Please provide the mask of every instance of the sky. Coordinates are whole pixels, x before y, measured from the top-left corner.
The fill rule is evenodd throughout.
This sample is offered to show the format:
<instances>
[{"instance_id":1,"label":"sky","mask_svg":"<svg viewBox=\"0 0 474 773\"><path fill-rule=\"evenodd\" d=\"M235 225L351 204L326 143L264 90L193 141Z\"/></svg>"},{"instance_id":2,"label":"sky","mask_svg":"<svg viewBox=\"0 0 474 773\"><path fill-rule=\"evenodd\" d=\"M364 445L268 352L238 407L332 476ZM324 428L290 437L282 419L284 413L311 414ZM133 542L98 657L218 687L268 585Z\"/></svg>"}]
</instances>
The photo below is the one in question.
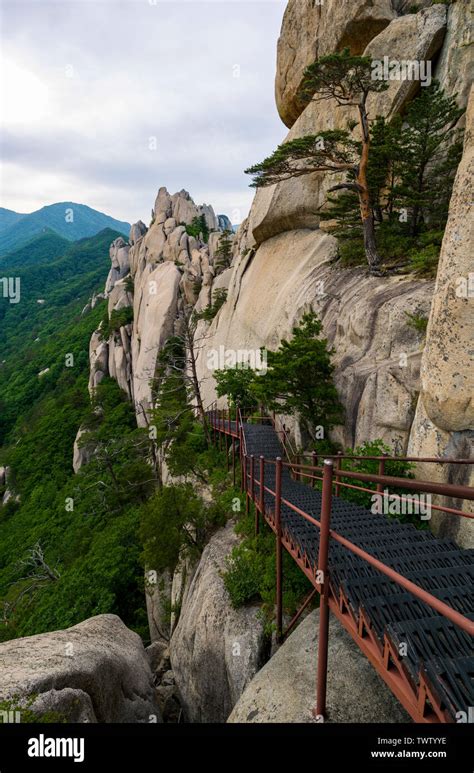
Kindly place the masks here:
<instances>
[{"instance_id":1,"label":"sky","mask_svg":"<svg viewBox=\"0 0 474 773\"><path fill-rule=\"evenodd\" d=\"M158 188L164 184L172 193L185 187L197 203L210 203L218 213L226 213L235 224L245 218L254 195L243 169L267 156L282 141L287 131L277 115L274 98L276 47L286 0L59 0L0 0L0 113L2 117L0 206L26 213L60 200L83 203L122 220L148 222Z\"/></svg>"}]
</instances>

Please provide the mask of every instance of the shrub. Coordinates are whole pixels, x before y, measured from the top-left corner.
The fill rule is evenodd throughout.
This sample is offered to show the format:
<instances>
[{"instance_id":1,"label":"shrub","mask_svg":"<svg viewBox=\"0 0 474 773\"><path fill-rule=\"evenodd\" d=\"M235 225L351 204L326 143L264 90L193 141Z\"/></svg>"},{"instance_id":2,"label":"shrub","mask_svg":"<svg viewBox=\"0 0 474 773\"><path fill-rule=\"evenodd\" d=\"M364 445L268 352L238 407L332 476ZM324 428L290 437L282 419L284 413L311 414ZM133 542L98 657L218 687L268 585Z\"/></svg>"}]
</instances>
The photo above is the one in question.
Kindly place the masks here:
<instances>
[{"instance_id":1,"label":"shrub","mask_svg":"<svg viewBox=\"0 0 474 773\"><path fill-rule=\"evenodd\" d=\"M435 244L431 244L421 248L414 247L409 253L410 268L415 273L423 277L432 278L436 276L439 259L440 248Z\"/></svg>"},{"instance_id":2,"label":"shrub","mask_svg":"<svg viewBox=\"0 0 474 773\"><path fill-rule=\"evenodd\" d=\"M110 318L106 309L100 328L100 336L103 340L107 340L113 333L118 332L120 328L128 325L133 322L133 307L131 306L111 311Z\"/></svg>"},{"instance_id":3,"label":"shrub","mask_svg":"<svg viewBox=\"0 0 474 773\"><path fill-rule=\"evenodd\" d=\"M204 320L208 322L212 321L227 299L227 290L222 288L214 290L213 297L213 301L204 309L202 311L195 314L195 319Z\"/></svg>"},{"instance_id":4,"label":"shrub","mask_svg":"<svg viewBox=\"0 0 474 773\"><path fill-rule=\"evenodd\" d=\"M276 569L275 536L267 524L263 524L259 536L254 535L254 516L244 516L237 525L236 532L243 536L243 541L233 549L223 573L224 584L230 596L232 605L236 608L257 601L263 602L263 612L268 622L273 617L276 589ZM309 581L288 553L283 549L283 607L288 614L293 615L304 597L312 587Z\"/></svg>"},{"instance_id":5,"label":"shrub","mask_svg":"<svg viewBox=\"0 0 474 773\"><path fill-rule=\"evenodd\" d=\"M408 319L407 325L414 329L419 333L425 335L427 327L428 322L428 318L422 315L415 313L412 314L406 311L405 313Z\"/></svg>"}]
</instances>

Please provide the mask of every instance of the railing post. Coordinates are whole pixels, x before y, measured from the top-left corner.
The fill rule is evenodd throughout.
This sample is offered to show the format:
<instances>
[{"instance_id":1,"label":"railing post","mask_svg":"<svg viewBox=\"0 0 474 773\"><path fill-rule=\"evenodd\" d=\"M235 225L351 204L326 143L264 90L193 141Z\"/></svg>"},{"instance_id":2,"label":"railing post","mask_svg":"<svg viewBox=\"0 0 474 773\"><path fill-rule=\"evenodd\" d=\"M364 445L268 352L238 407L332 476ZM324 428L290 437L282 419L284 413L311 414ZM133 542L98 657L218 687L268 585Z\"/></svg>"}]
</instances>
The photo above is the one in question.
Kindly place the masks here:
<instances>
[{"instance_id":1,"label":"railing post","mask_svg":"<svg viewBox=\"0 0 474 773\"><path fill-rule=\"evenodd\" d=\"M254 456L255 455L251 454L250 459L250 501L254 503ZM255 506L255 511L256 521L258 521L258 511Z\"/></svg>"},{"instance_id":2,"label":"railing post","mask_svg":"<svg viewBox=\"0 0 474 773\"><path fill-rule=\"evenodd\" d=\"M263 520L264 518L265 511L264 488L264 481L265 475L264 471L265 459L262 454L260 457L260 463L259 474L260 484L259 509ZM256 527L256 533L259 534L259 521L257 518Z\"/></svg>"},{"instance_id":3,"label":"railing post","mask_svg":"<svg viewBox=\"0 0 474 773\"><path fill-rule=\"evenodd\" d=\"M235 437L233 436L231 437L232 447L232 459L233 481L233 485L235 488L236 482L236 461L235 442Z\"/></svg>"},{"instance_id":4,"label":"railing post","mask_svg":"<svg viewBox=\"0 0 474 773\"><path fill-rule=\"evenodd\" d=\"M385 458L379 459L378 475L381 476L385 475ZM377 493L383 493L383 485L382 483L378 483L376 489ZM383 458L387 456L387 454L383 454Z\"/></svg>"},{"instance_id":5,"label":"railing post","mask_svg":"<svg viewBox=\"0 0 474 773\"><path fill-rule=\"evenodd\" d=\"M250 511L249 500L249 495L248 474L247 469L248 465L247 462L248 458L247 454L244 454L244 476L245 484L244 488L246 496L246 515L248 516Z\"/></svg>"},{"instance_id":6,"label":"railing post","mask_svg":"<svg viewBox=\"0 0 474 773\"><path fill-rule=\"evenodd\" d=\"M313 451L312 454L312 466L316 468L318 461L318 457L315 451ZM316 485L315 474L315 472L313 469L313 474L312 485L313 489Z\"/></svg>"},{"instance_id":7,"label":"railing post","mask_svg":"<svg viewBox=\"0 0 474 773\"><path fill-rule=\"evenodd\" d=\"M326 713L326 697L327 675L328 647L329 611L328 600L329 591L328 560L330 521L332 498L333 470L333 464L331 460L325 459L323 469L323 480L320 525L320 536L318 562L318 574L320 578L321 592L320 601L318 651L316 715L324 717Z\"/></svg>"},{"instance_id":8,"label":"railing post","mask_svg":"<svg viewBox=\"0 0 474 773\"><path fill-rule=\"evenodd\" d=\"M243 464L243 454L242 433L242 429L239 424L238 432L239 434L239 455L241 474L241 491L244 492L245 488L245 482Z\"/></svg>"},{"instance_id":9,"label":"railing post","mask_svg":"<svg viewBox=\"0 0 474 773\"><path fill-rule=\"evenodd\" d=\"M340 496L340 479L336 472L335 496ZM341 470L342 466L342 460L339 456L343 453L340 450L338 453L338 457L336 460L336 471L338 472Z\"/></svg>"},{"instance_id":10,"label":"railing post","mask_svg":"<svg viewBox=\"0 0 474 773\"><path fill-rule=\"evenodd\" d=\"M275 506L274 510L275 518L276 542L276 630L277 642L280 642L282 638L283 621L282 602L282 538L281 515L281 490L282 468L282 462L281 457L277 457L276 462L275 491Z\"/></svg>"},{"instance_id":11,"label":"railing post","mask_svg":"<svg viewBox=\"0 0 474 773\"><path fill-rule=\"evenodd\" d=\"M295 478L298 482L299 481L301 480L300 471L298 468L295 471ZM295 458L296 465L299 465L300 463L300 455L298 454L296 454L296 460Z\"/></svg>"}]
</instances>

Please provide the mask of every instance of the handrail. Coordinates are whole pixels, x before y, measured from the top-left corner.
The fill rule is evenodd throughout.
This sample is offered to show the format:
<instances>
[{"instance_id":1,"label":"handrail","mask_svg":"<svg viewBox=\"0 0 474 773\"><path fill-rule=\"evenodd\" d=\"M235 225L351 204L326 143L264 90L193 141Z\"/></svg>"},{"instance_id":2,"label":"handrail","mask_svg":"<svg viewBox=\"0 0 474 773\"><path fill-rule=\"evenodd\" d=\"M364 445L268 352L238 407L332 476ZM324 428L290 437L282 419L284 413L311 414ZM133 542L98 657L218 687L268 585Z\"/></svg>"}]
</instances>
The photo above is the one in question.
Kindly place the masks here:
<instances>
[{"instance_id":1,"label":"handrail","mask_svg":"<svg viewBox=\"0 0 474 773\"><path fill-rule=\"evenodd\" d=\"M474 637L474 621L461 613L330 527L333 487L343 486L382 495L381 485L440 495L454 499L474 500L474 488L450 483L445 484L384 475L382 463L379 467L383 474L375 474L345 470L334 466L332 459L341 457L325 457L323 466L285 462L280 459L267 459L262 455L259 459L260 479L256 478L255 456L247 453L242 415L239 407L236 412L236 421L241 441L240 448L243 475L242 483L246 496L246 511L249 512L249 500L253 501L256 509L256 533L258 528L258 512L268 519L276 535L277 563L277 639L282 639L282 574L281 548L284 543L291 554L292 549L282 525L280 512L282 504L320 529L319 552L316 566L304 565L300 555L292 554L295 559L312 580L321 597L318 667L318 691L316 712L325 714L329 605L338 615L339 603L332 587L333 598L329 598L328 569L328 552L330 539L335 541L439 614L470 635ZM282 467L288 468L306 478L322 480L321 513L318 520L282 496ZM417 699L409 698L395 690L396 695L415 717L422 717L426 700L420 675L420 685L414 688ZM275 491L264 483L266 465L275 465ZM359 487L343 482L342 478L378 485L375 490ZM273 510L264 504L264 491L273 497L275 504ZM357 626L348 629L357 641L362 637ZM385 662L385 654L381 657L382 667L387 673L386 680L390 684L390 674ZM449 508L448 512L472 518L474 515ZM441 722L446 719L439 705L436 713ZM400 501L414 501L400 495L394 494ZM376 457L380 461L385 461L390 457ZM359 642L362 649L371 657L364 648L364 644ZM316 477L313 473L322 473L322 477ZM343 614L342 606L339 612Z\"/></svg>"},{"instance_id":2,"label":"handrail","mask_svg":"<svg viewBox=\"0 0 474 773\"><path fill-rule=\"evenodd\" d=\"M421 463L459 464L470 464L474 465L474 458L469 459L445 457L423 457L405 456L407 457L386 455L378 456L367 456L351 454L323 454L326 459L342 459L372 461L385 461ZM299 454L301 456L310 456L312 452L304 451Z\"/></svg>"},{"instance_id":3,"label":"handrail","mask_svg":"<svg viewBox=\"0 0 474 773\"><path fill-rule=\"evenodd\" d=\"M333 474L335 478L345 477L363 482L379 483L398 488L408 488L418 491L448 496L454 499L463 499L474 500L474 488L470 486L463 486L455 484L424 481L412 478L405 478L383 475L335 469ZM298 464L289 462L283 464L298 470L302 470L322 472L324 468L316 466Z\"/></svg>"}]
</instances>

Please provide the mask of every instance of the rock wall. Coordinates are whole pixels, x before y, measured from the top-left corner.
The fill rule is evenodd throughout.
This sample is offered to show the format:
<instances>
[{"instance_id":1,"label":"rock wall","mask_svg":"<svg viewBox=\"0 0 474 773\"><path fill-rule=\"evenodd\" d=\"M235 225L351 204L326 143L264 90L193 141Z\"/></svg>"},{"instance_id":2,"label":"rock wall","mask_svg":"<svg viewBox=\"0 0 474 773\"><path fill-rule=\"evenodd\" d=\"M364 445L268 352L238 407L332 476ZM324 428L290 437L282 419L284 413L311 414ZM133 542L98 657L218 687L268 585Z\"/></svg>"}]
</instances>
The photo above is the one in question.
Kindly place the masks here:
<instances>
[{"instance_id":1,"label":"rock wall","mask_svg":"<svg viewBox=\"0 0 474 773\"><path fill-rule=\"evenodd\" d=\"M336 438L348 446L380 437L400 453L405 452L419 388L419 370L424 338L408 325L407 310L427 317L434 282L398 277L383 279L369 277L364 269L342 270L333 264L337 253L337 240L319 230L300 229L280 234L264 242L255 253L250 253L236 264L230 281L228 299L211 325L203 324L197 335L206 341L198 359L198 370L203 386L205 402L209 404L216 398L208 358L209 350L223 346L225 350L258 350L262 345L273 350L311 304L319 314L329 341L334 346L335 382L346 409L346 423L336 431Z\"/></svg>"},{"instance_id":2,"label":"rock wall","mask_svg":"<svg viewBox=\"0 0 474 773\"><path fill-rule=\"evenodd\" d=\"M336 177L315 173L257 190L248 219L237 233L236 255L226 303L205 333L208 337L199 361L200 375L208 376L208 349L276 347L311 303L321 316L326 336L335 348L336 384L346 411L345 425L337 429L334 438L350 445L380 437L399 453L406 453L421 387L419 372L424 339L408 326L408 313L428 317L435 282L406 277L373 279L359 269L344 270L333 264L337 254L337 242L319 228L319 209ZM276 83L277 104L284 121L291 127L287 140L326 129L343 127L354 114L330 101L299 106L295 96L305 67L316 57L344 47L349 41L352 53L364 53L381 60L385 57L424 61L449 95L456 93L459 104L465 106L473 58L467 38L471 13L468 1L460 0L449 5L418 3L419 13L407 13L411 6L402 2L315 3L310 0L289 0L279 41ZM417 90L413 82L391 81L388 91L370 96L369 115L391 115L402 110ZM206 400L210 403L215 397L212 379L206 378ZM471 328L466 325L464 335L473 337Z\"/></svg>"},{"instance_id":3,"label":"rock wall","mask_svg":"<svg viewBox=\"0 0 474 773\"><path fill-rule=\"evenodd\" d=\"M464 458L474 458L474 267L472 256L473 230L470 196L474 180L474 91L473 87L466 115L466 127L464 151L454 184L447 225L445 231L421 367L421 391L416 414L410 433L409 453L423 457L440 456ZM465 547L474 547L474 530L469 520L447 515L433 514L433 529L441 536L452 536ZM419 464L418 475L442 482L474 485L474 474L468 466L449 465L441 467L437 465ZM458 506L455 502L443 500L449 506ZM474 513L474 503L470 502L468 510Z\"/></svg>"}]
</instances>

